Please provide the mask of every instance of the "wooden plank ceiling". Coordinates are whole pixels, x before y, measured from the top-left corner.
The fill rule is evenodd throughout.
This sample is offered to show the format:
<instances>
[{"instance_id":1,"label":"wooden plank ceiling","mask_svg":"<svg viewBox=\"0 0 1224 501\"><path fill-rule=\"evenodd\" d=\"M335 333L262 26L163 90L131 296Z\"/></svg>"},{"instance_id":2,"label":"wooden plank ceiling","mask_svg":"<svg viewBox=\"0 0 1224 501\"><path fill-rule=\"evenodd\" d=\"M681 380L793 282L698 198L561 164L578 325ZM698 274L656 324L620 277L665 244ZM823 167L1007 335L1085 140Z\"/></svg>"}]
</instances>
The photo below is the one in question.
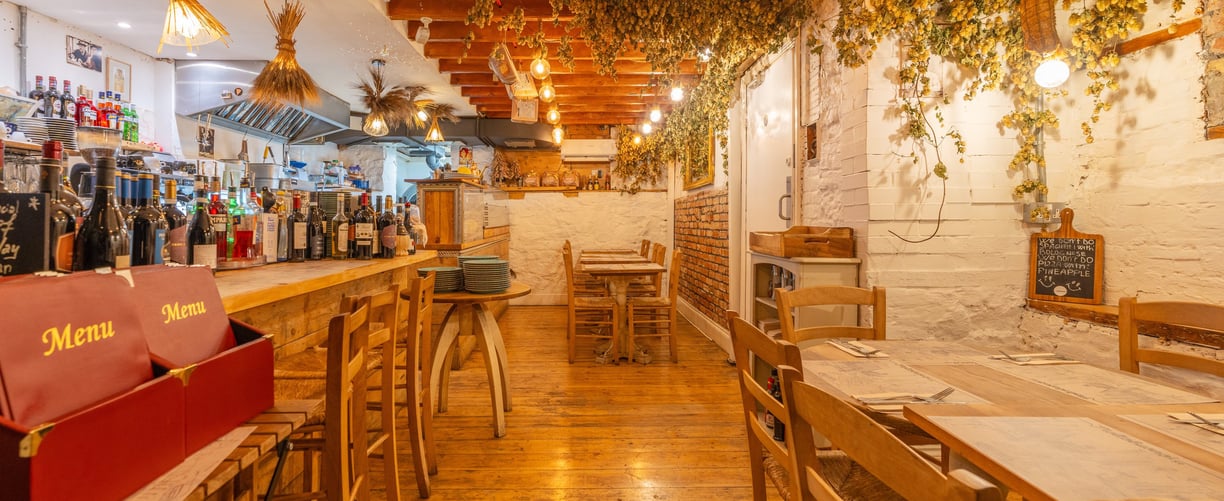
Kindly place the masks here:
<instances>
[{"instance_id":1,"label":"wooden plank ceiling","mask_svg":"<svg viewBox=\"0 0 1224 501\"><path fill-rule=\"evenodd\" d=\"M547 41L552 83L558 93L553 104L539 103L540 122L544 122L546 113L554 104L560 112L562 125L613 125L643 123L651 109L657 106L666 114L672 104L669 98L670 87L664 88L657 83L661 74L653 73L643 54L631 49L620 55L615 64L616 77L600 75L590 50L576 28L569 32L576 64L571 72L557 57L560 38L567 30L568 11L561 11L561 23L554 26L551 6L548 0L501 0L502 7L495 7L494 20L482 28L465 24L466 13L473 3L469 0L390 0L387 5L390 19L407 21L409 36L415 35L423 17L431 18L430 37L424 48L425 57L438 61L440 72L449 73L451 84L457 86L481 114L489 118L510 118L512 103L503 84L496 80L488 64L488 57L498 42L507 43L518 71L526 71L536 52L534 48L515 44L515 32L503 32L495 28L499 19L512 13L515 7L523 7L526 21L524 36L536 33L542 27ZM687 90L695 85L699 76L698 64L695 59L684 61L676 78ZM470 31L475 38L465 56L463 39Z\"/></svg>"}]
</instances>

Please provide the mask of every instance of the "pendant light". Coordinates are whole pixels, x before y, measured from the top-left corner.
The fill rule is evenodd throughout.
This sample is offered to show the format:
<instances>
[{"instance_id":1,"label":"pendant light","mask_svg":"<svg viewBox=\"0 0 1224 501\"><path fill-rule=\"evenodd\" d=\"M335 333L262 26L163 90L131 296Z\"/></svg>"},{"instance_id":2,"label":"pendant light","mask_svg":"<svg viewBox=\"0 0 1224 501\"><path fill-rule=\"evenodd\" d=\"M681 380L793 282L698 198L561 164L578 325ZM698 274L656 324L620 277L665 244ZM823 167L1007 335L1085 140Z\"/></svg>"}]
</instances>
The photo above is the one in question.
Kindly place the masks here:
<instances>
[{"instance_id":1,"label":"pendant light","mask_svg":"<svg viewBox=\"0 0 1224 501\"><path fill-rule=\"evenodd\" d=\"M550 78L541 85L538 92L540 100L545 103L550 103L554 101L556 97L556 92L555 88L552 84Z\"/></svg>"},{"instance_id":2,"label":"pendant light","mask_svg":"<svg viewBox=\"0 0 1224 501\"><path fill-rule=\"evenodd\" d=\"M187 47L190 52L195 48L215 41L220 40L228 47L229 33L223 25L196 0L170 0L166 15L163 33L160 40L157 52L161 52L163 45L167 44Z\"/></svg>"},{"instance_id":3,"label":"pendant light","mask_svg":"<svg viewBox=\"0 0 1224 501\"><path fill-rule=\"evenodd\" d=\"M366 116L364 120L362 130L367 134L376 137L386 136L389 132L389 127L386 121L381 114L375 114L371 114Z\"/></svg>"},{"instance_id":4,"label":"pendant light","mask_svg":"<svg viewBox=\"0 0 1224 501\"><path fill-rule=\"evenodd\" d=\"M670 97L672 101L677 102L684 100L684 92L683 88L679 86L676 86L671 89L670 93Z\"/></svg>"},{"instance_id":5,"label":"pendant light","mask_svg":"<svg viewBox=\"0 0 1224 501\"><path fill-rule=\"evenodd\" d=\"M557 124L552 131L552 136L554 140L554 144L560 145L564 137L564 131L561 125Z\"/></svg>"},{"instance_id":6,"label":"pendant light","mask_svg":"<svg viewBox=\"0 0 1224 501\"><path fill-rule=\"evenodd\" d=\"M550 64L547 59L544 58L544 55L540 55L531 62L530 67L530 72L533 78L537 80L545 80L550 74Z\"/></svg>"},{"instance_id":7,"label":"pendant light","mask_svg":"<svg viewBox=\"0 0 1224 501\"><path fill-rule=\"evenodd\" d=\"M424 140L427 142L439 142L446 141L440 129L437 116L436 115L432 118L430 126Z\"/></svg>"},{"instance_id":8,"label":"pendant light","mask_svg":"<svg viewBox=\"0 0 1224 501\"><path fill-rule=\"evenodd\" d=\"M653 131L653 125L649 122L644 122L640 128L642 134L650 135Z\"/></svg>"},{"instance_id":9,"label":"pendant light","mask_svg":"<svg viewBox=\"0 0 1224 501\"><path fill-rule=\"evenodd\" d=\"M560 119L560 114L557 108L553 107L547 112L546 117L546 121L550 124L555 124L559 123Z\"/></svg>"},{"instance_id":10,"label":"pendant light","mask_svg":"<svg viewBox=\"0 0 1224 501\"><path fill-rule=\"evenodd\" d=\"M1066 82L1070 75L1070 69L1066 62L1056 56L1051 56L1039 65L1034 72L1034 81L1040 86L1044 88L1054 88L1059 86Z\"/></svg>"},{"instance_id":11,"label":"pendant light","mask_svg":"<svg viewBox=\"0 0 1224 501\"><path fill-rule=\"evenodd\" d=\"M649 113L649 120L653 123L658 123L662 117L660 108L656 106L651 109Z\"/></svg>"}]
</instances>

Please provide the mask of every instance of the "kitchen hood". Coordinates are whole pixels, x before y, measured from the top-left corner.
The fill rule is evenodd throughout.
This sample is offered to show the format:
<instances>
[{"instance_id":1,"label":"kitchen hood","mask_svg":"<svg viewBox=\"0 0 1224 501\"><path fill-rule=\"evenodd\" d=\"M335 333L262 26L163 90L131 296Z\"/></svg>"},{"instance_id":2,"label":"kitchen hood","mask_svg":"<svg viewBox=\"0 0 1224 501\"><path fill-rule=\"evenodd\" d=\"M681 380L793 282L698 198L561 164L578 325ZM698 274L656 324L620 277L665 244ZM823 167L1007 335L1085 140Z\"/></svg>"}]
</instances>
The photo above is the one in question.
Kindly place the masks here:
<instances>
[{"instance_id":1,"label":"kitchen hood","mask_svg":"<svg viewBox=\"0 0 1224 501\"><path fill-rule=\"evenodd\" d=\"M278 103L271 105L256 104L248 99L254 79L266 65L265 61L246 60L242 61L192 61L175 62L175 110L176 114L255 136L295 144L309 142L326 135L348 128L350 107L347 102L319 88L318 103L306 103L302 106L288 103Z\"/></svg>"},{"instance_id":2,"label":"kitchen hood","mask_svg":"<svg viewBox=\"0 0 1224 501\"><path fill-rule=\"evenodd\" d=\"M540 123L534 124L519 124L506 119L492 119L480 117L460 117L459 123L453 123L448 120L439 120L441 131L447 142L461 142L470 146L483 145L521 150L530 150L557 151L557 146L551 138L552 126ZM376 137L370 136L358 128L347 128L327 136L326 140L341 146L381 143L399 143L426 146L424 136L426 132L424 128L409 128L404 123L393 124L388 135Z\"/></svg>"}]
</instances>

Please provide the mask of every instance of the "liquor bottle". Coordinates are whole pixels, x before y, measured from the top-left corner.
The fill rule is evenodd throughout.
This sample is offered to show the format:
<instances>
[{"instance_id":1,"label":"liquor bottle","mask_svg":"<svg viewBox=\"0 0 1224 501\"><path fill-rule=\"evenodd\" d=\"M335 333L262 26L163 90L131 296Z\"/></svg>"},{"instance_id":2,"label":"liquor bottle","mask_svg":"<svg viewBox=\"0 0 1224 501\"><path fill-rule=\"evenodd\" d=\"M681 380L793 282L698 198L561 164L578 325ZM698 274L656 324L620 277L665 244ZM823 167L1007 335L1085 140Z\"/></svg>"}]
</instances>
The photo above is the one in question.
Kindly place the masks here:
<instances>
[{"instance_id":1,"label":"liquor bottle","mask_svg":"<svg viewBox=\"0 0 1224 501\"><path fill-rule=\"evenodd\" d=\"M408 233L408 255L415 255L417 248L416 241L417 237L413 227L412 218L412 204L405 199L403 204L404 206L403 221Z\"/></svg>"},{"instance_id":2,"label":"liquor bottle","mask_svg":"<svg viewBox=\"0 0 1224 501\"><path fill-rule=\"evenodd\" d=\"M217 247L217 252L216 256L218 263L225 260L227 248L226 233L229 221L229 217L225 206L221 200L220 178L215 176L211 178L209 195L210 201L208 209L213 225Z\"/></svg>"},{"instance_id":3,"label":"liquor bottle","mask_svg":"<svg viewBox=\"0 0 1224 501\"><path fill-rule=\"evenodd\" d=\"M207 180L205 176L197 176L194 183L195 191L195 207L192 219L189 224L187 237L188 263L192 265L203 265L214 271L217 266L217 241L213 221L209 213L209 206Z\"/></svg>"},{"instance_id":4,"label":"liquor bottle","mask_svg":"<svg viewBox=\"0 0 1224 501\"><path fill-rule=\"evenodd\" d=\"M98 111L92 99L92 93L82 86L78 93L77 106L77 113L78 125L83 126L96 126Z\"/></svg>"},{"instance_id":5,"label":"liquor bottle","mask_svg":"<svg viewBox=\"0 0 1224 501\"><path fill-rule=\"evenodd\" d=\"M277 216L277 244L275 256L277 262L285 262L289 260L289 227L287 218L290 212L290 207L285 206L284 201L286 195L283 191L277 190L277 201L274 208Z\"/></svg>"},{"instance_id":6,"label":"liquor bottle","mask_svg":"<svg viewBox=\"0 0 1224 501\"><path fill-rule=\"evenodd\" d=\"M39 117L46 116L45 108L44 106L45 92L43 76L39 75L36 75L35 80L35 88L30 93L28 97L36 102L34 116Z\"/></svg>"},{"instance_id":7,"label":"liquor bottle","mask_svg":"<svg viewBox=\"0 0 1224 501\"><path fill-rule=\"evenodd\" d=\"M119 130L121 126L116 105L119 96L107 90L106 95L106 106L104 112L106 119L107 127L112 129Z\"/></svg>"},{"instance_id":8,"label":"liquor bottle","mask_svg":"<svg viewBox=\"0 0 1224 501\"><path fill-rule=\"evenodd\" d=\"M323 218L323 211L318 207L317 192L311 192L309 205L307 235L308 249L307 258L311 260L322 260L325 254L326 240Z\"/></svg>"},{"instance_id":9,"label":"liquor bottle","mask_svg":"<svg viewBox=\"0 0 1224 501\"><path fill-rule=\"evenodd\" d=\"M240 204L237 187L232 185L227 188L227 199L226 212L229 217L227 221L225 260L231 260L243 258L243 251L247 246L247 242L244 238L249 238L249 234L245 234L241 231L245 210Z\"/></svg>"},{"instance_id":10,"label":"liquor bottle","mask_svg":"<svg viewBox=\"0 0 1224 501\"><path fill-rule=\"evenodd\" d=\"M352 257L361 260L370 260L373 256L373 245L376 223L373 211L370 207L370 192L363 192L360 196L360 208L353 219L355 246L351 249Z\"/></svg>"},{"instance_id":11,"label":"liquor bottle","mask_svg":"<svg viewBox=\"0 0 1224 501\"><path fill-rule=\"evenodd\" d=\"M64 80L63 85L63 91L60 97L61 109L59 117L71 120L75 123L76 119L76 114L75 99L71 92L71 85L69 80Z\"/></svg>"},{"instance_id":12,"label":"liquor bottle","mask_svg":"<svg viewBox=\"0 0 1224 501\"><path fill-rule=\"evenodd\" d=\"M93 104L96 112L95 122L95 126L105 128L110 128L106 111L108 104L106 100L106 93L99 91L96 96L96 103Z\"/></svg>"},{"instance_id":13,"label":"liquor bottle","mask_svg":"<svg viewBox=\"0 0 1224 501\"><path fill-rule=\"evenodd\" d=\"M187 233L188 217L178 208L177 199L178 191L176 179L167 179L166 184L166 195L162 210L167 227L166 248L164 259L181 264L191 264L188 260Z\"/></svg>"},{"instance_id":14,"label":"liquor bottle","mask_svg":"<svg viewBox=\"0 0 1224 501\"><path fill-rule=\"evenodd\" d=\"M403 206L396 204L395 225L396 229L395 244L396 255L402 256L412 254L415 250L412 246L412 241L410 236L410 232L405 223Z\"/></svg>"},{"instance_id":15,"label":"liquor bottle","mask_svg":"<svg viewBox=\"0 0 1224 501\"><path fill-rule=\"evenodd\" d=\"M349 255L349 219L346 213L345 203L347 196L344 192L339 192L337 198L337 209L336 214L332 220L331 257L338 260L348 259Z\"/></svg>"},{"instance_id":16,"label":"liquor bottle","mask_svg":"<svg viewBox=\"0 0 1224 501\"><path fill-rule=\"evenodd\" d=\"M265 262L277 262L277 253L278 215L275 211L276 204L275 195L264 187L264 194L257 199L255 208L258 212L259 229L262 248L261 252Z\"/></svg>"},{"instance_id":17,"label":"liquor bottle","mask_svg":"<svg viewBox=\"0 0 1224 501\"><path fill-rule=\"evenodd\" d=\"M60 118L62 111L62 104L60 100L60 96L57 90L57 78L52 75L49 79L49 85L47 90L44 94L44 104L45 116L51 118Z\"/></svg>"},{"instance_id":18,"label":"liquor bottle","mask_svg":"<svg viewBox=\"0 0 1224 501\"><path fill-rule=\"evenodd\" d=\"M165 236L167 224L159 207L151 202L153 191L153 175L148 173L138 174L137 205L131 216L130 239L132 247L131 260L132 266L163 264L162 253L165 243Z\"/></svg>"},{"instance_id":19,"label":"liquor bottle","mask_svg":"<svg viewBox=\"0 0 1224 501\"><path fill-rule=\"evenodd\" d=\"M62 165L60 158L62 151L62 144L57 141L46 141L43 146L43 156L40 163L40 191L48 196L47 204L51 217L51 225L47 239L50 250L50 261L48 269L60 272L71 272L73 267L72 254L73 250L77 215L72 209L62 202L60 178L62 177Z\"/></svg>"},{"instance_id":20,"label":"liquor bottle","mask_svg":"<svg viewBox=\"0 0 1224 501\"><path fill-rule=\"evenodd\" d=\"M122 140L128 140L123 134L125 130L125 118L122 112L122 95L118 93L114 93L111 101L111 105L108 111L110 115L108 118L111 124L111 128L120 131Z\"/></svg>"},{"instance_id":21,"label":"liquor bottle","mask_svg":"<svg viewBox=\"0 0 1224 501\"><path fill-rule=\"evenodd\" d=\"M102 267L125 268L130 267L130 245L125 221L119 212L114 198L115 182L115 160L110 157L104 157L97 160L94 198L89 213L84 220L76 237L73 255L73 270L89 270Z\"/></svg>"},{"instance_id":22,"label":"liquor bottle","mask_svg":"<svg viewBox=\"0 0 1224 501\"><path fill-rule=\"evenodd\" d=\"M380 238L380 257L389 259L395 257L397 244L397 227L393 210L393 203L391 195L385 195L383 205L383 210L379 218L377 225Z\"/></svg>"},{"instance_id":23,"label":"liquor bottle","mask_svg":"<svg viewBox=\"0 0 1224 501\"><path fill-rule=\"evenodd\" d=\"M288 215L286 223L288 227L289 259L290 262L305 262L308 252L308 241L309 223L307 215L302 212L300 194L294 192L293 199L293 211Z\"/></svg>"},{"instance_id":24,"label":"liquor bottle","mask_svg":"<svg viewBox=\"0 0 1224 501\"><path fill-rule=\"evenodd\" d=\"M251 228L252 234L248 252L249 257L259 262L263 262L265 257L264 231L264 216L258 194L253 187L248 186L247 190L247 196L245 200L244 213L245 220Z\"/></svg>"}]
</instances>

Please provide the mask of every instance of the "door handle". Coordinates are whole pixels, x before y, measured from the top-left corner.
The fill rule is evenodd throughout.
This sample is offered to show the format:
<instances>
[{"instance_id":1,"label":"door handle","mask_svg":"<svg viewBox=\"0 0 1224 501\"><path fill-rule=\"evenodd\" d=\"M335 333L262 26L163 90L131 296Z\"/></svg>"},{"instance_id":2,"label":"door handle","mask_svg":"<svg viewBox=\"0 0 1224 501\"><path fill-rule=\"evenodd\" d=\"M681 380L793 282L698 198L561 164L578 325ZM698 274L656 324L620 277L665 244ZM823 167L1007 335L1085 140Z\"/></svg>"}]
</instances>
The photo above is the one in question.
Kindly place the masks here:
<instances>
[{"instance_id":1,"label":"door handle","mask_svg":"<svg viewBox=\"0 0 1224 501\"><path fill-rule=\"evenodd\" d=\"M783 195L779 198L778 207L778 217L785 221L789 221L792 219L790 215L787 215L784 211L786 207L786 201L792 197L792 195L788 193Z\"/></svg>"}]
</instances>

